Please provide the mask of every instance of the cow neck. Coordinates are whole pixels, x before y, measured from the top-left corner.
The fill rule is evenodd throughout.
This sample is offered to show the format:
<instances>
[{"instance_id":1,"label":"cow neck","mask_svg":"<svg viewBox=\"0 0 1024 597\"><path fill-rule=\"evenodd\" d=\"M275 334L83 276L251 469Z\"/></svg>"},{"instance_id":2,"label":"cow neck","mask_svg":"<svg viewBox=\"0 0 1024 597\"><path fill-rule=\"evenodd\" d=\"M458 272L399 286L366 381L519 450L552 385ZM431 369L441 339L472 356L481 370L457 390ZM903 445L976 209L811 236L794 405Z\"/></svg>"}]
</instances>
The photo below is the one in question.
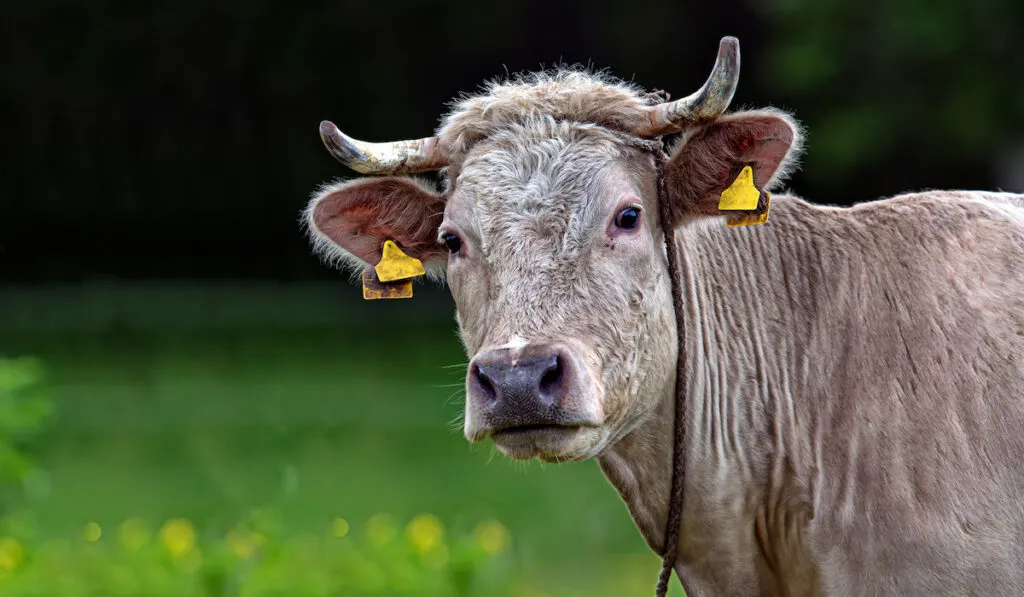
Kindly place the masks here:
<instances>
[{"instance_id":1,"label":"cow neck","mask_svg":"<svg viewBox=\"0 0 1024 597\"><path fill-rule=\"evenodd\" d=\"M685 370L686 356L685 327L681 269L675 241L675 232L672 222L672 213L664 178L664 167L667 157L660 147L654 154L656 168L657 190L660 220L666 248L667 265L671 286L673 308L677 331L678 354L676 368L675 399L675 414L673 440L673 467L669 499L669 507L662 551L662 565L656 589L656 597L666 597L671 576L676 561L681 529L684 495L685 465L685 411L686 381ZM684 580L679 577L681 586Z\"/></svg>"},{"instance_id":2,"label":"cow neck","mask_svg":"<svg viewBox=\"0 0 1024 597\"><path fill-rule=\"evenodd\" d=\"M619 133L629 145L651 154L655 161L657 199L660 223L663 232L666 251L667 265L671 286L673 310L676 324L678 350L675 386L675 411L673 435L672 476L670 487L668 513L662 549L662 565L656 588L656 597L666 597L671 576L676 562L681 529L685 480L685 413L686 379L685 372L686 356L685 327L681 269L675 239L675 230L672 224L672 210L665 184L664 171L667 160L663 138L645 139ZM684 590L683 579L679 578Z\"/></svg>"}]
</instances>

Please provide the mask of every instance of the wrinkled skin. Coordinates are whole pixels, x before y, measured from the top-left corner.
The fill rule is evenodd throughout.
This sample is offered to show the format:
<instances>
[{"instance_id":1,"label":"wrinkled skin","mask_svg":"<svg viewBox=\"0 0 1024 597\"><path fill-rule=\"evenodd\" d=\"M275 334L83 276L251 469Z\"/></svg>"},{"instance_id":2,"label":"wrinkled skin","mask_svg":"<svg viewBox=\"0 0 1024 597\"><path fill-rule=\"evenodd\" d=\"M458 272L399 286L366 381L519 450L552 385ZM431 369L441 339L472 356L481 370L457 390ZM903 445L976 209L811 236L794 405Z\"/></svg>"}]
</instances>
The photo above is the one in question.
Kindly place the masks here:
<instances>
[{"instance_id":1,"label":"wrinkled skin","mask_svg":"<svg viewBox=\"0 0 1024 597\"><path fill-rule=\"evenodd\" d=\"M744 164L752 164L758 189L777 186L799 148L800 130L786 114L761 111L730 115L689 134L672 152L665 173L684 285L687 433L685 507L676 571L691 595L1024 595L1024 309L1024 195L973 192L933 192L905 195L845 209L817 206L784 194L773 196L770 222L762 226L726 229L716 200ZM509 457L560 461L596 458L652 549L661 551L671 478L674 374L681 339L676 336L651 157L599 125L525 116L480 134L448 171L445 193L397 177L337 184L318 191L308 215L317 247L330 258L361 266L376 261L384 236L394 239L436 274L443 268L458 309L459 329L469 357L465 433L470 442L491 439ZM639 208L639 225L625 230L615 222L628 207ZM540 381L539 395L522 389L535 375Z\"/></svg>"}]
</instances>

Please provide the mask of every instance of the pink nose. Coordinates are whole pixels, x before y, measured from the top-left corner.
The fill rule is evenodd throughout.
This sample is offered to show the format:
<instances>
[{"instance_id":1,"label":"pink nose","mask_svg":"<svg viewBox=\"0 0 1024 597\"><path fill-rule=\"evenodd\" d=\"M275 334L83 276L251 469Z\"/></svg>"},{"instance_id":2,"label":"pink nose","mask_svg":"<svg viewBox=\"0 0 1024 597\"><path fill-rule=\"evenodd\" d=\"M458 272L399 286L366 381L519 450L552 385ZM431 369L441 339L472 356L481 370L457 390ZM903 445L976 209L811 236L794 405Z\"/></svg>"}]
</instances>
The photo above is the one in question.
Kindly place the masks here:
<instances>
[{"instance_id":1,"label":"pink nose","mask_svg":"<svg viewBox=\"0 0 1024 597\"><path fill-rule=\"evenodd\" d=\"M571 358L561 348L548 344L528 345L520 352L507 349L494 349L478 354L470 365L467 383L468 397L481 412L486 431L493 432L516 427L575 424L574 417L565 408L564 401L573 393L575 373Z\"/></svg>"}]
</instances>

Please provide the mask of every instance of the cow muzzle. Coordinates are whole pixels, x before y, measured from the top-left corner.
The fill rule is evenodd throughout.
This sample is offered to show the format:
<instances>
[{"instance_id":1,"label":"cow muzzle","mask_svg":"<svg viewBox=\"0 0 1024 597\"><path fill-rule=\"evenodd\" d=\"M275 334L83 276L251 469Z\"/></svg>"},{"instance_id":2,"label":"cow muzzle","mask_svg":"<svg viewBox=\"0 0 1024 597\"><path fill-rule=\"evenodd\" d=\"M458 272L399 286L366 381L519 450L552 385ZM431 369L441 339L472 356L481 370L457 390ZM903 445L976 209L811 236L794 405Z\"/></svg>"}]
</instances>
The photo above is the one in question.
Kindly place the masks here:
<instances>
[{"instance_id":1,"label":"cow muzzle","mask_svg":"<svg viewBox=\"0 0 1024 597\"><path fill-rule=\"evenodd\" d=\"M557 459L571 451L585 430L599 427L605 422L599 391L583 360L563 344L527 344L521 347L501 347L481 351L470 362L467 377L467 405L465 435L469 441L480 441L490 436L501 451L510 457L520 459L539 457L543 459Z\"/></svg>"}]
</instances>

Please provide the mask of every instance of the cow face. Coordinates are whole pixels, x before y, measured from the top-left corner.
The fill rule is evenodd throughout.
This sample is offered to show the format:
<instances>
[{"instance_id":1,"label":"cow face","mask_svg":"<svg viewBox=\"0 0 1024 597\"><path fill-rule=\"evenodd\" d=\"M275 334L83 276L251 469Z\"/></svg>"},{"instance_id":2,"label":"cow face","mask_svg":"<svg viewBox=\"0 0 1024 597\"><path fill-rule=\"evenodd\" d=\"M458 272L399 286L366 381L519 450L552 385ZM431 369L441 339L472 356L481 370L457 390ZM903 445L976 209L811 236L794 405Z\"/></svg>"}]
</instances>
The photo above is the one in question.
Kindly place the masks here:
<instances>
[{"instance_id":1,"label":"cow face","mask_svg":"<svg viewBox=\"0 0 1024 597\"><path fill-rule=\"evenodd\" d=\"M778 180L799 143L797 125L782 112L762 111L723 115L737 83L738 42L724 38L711 76L698 93L670 103L605 77L575 71L492 85L484 94L462 100L446 118L436 138L371 145L346 137L329 122L322 123L321 134L333 155L359 171L381 174L443 168L443 193L407 176L371 178L321 188L307 209L307 222L316 249L331 262L354 265L357 271L379 259L384 240L393 240L408 254L423 261L430 276L446 277L457 307L460 332L470 360L466 380L465 436L472 442L491 438L507 456L555 461L584 459L597 455L636 428L671 396L678 350L657 191L656 144L638 140L683 131L682 139L663 168L672 226L681 226L698 219L719 218L718 199L745 166L752 166L755 186L765 190Z\"/></svg>"},{"instance_id":2,"label":"cow face","mask_svg":"<svg viewBox=\"0 0 1024 597\"><path fill-rule=\"evenodd\" d=\"M317 194L306 213L315 244L323 255L359 266L377 262L383 240L395 240L407 253L422 260L434 277L445 276L455 301L461 335L470 360L466 380L465 435L470 442L490 438L508 457L563 461L592 458L637 427L672 391L678 349L663 235L660 226L654 157L620 135L597 125L537 118L506 125L473 145L452 169L445 194L406 177L371 178L327 187ZM797 125L783 113L760 111L729 115L687 133L666 164L664 173L674 226L682 226L700 219L719 219L718 198L744 165L752 165L755 185L763 189L778 180L798 142Z\"/></svg>"},{"instance_id":3,"label":"cow face","mask_svg":"<svg viewBox=\"0 0 1024 597\"><path fill-rule=\"evenodd\" d=\"M642 396L672 384L675 338L667 273L659 231L653 158L599 127L542 119L510 127L473 147L454 182L437 238L448 250L447 279L457 306L461 334L469 356L464 433L471 442L491 437L502 452L514 458L581 459L593 456L633 428L654 406Z\"/></svg>"},{"instance_id":4,"label":"cow face","mask_svg":"<svg viewBox=\"0 0 1024 597\"><path fill-rule=\"evenodd\" d=\"M393 239L436 274L443 270L456 304L461 336L469 356L464 433L471 442L492 437L499 450L511 457L566 460L590 458L628 432L656 406L643 398L671 387L675 356L675 331L663 242L659 229L654 158L601 127L541 119L510 126L477 144L466 154L444 197L406 178L366 179L321 190L308 211L310 228L322 254L358 264L374 263L384 239Z\"/></svg>"}]
</instances>

